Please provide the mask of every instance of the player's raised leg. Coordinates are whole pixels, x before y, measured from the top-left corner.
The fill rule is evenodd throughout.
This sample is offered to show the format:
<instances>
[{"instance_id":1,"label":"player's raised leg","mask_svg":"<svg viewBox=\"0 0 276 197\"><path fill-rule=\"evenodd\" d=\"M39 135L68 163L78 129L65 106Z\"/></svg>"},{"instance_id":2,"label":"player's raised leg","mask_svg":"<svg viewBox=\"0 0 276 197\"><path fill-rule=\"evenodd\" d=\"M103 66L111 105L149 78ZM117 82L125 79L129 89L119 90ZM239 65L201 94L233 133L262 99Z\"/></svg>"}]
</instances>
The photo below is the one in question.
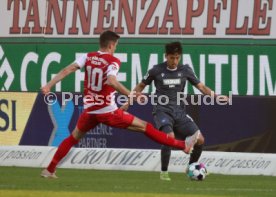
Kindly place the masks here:
<instances>
[{"instance_id":1,"label":"player's raised leg","mask_svg":"<svg viewBox=\"0 0 276 197\"><path fill-rule=\"evenodd\" d=\"M136 117L135 117L128 129L141 132L144 132L146 136L147 136L153 140L164 145L166 145L177 148L178 149L183 150L186 154L190 154L191 150L192 150L195 143L196 143L199 136L199 132L197 132L193 135L186 139L185 141L177 140L169 136L169 135L154 128L153 125L140 119Z\"/></svg>"},{"instance_id":2,"label":"player's raised leg","mask_svg":"<svg viewBox=\"0 0 276 197\"><path fill-rule=\"evenodd\" d=\"M116 111L109 113L101 114L97 114L97 120L102 123L113 127L122 128L144 133L147 136L153 140L161 144L177 148L178 149L182 150L186 153L189 154L197 140L198 134L197 132L186 141L177 140L165 133L158 130L153 127L153 125L140 119L129 113L125 112L121 109L117 109Z\"/></svg>"}]
</instances>

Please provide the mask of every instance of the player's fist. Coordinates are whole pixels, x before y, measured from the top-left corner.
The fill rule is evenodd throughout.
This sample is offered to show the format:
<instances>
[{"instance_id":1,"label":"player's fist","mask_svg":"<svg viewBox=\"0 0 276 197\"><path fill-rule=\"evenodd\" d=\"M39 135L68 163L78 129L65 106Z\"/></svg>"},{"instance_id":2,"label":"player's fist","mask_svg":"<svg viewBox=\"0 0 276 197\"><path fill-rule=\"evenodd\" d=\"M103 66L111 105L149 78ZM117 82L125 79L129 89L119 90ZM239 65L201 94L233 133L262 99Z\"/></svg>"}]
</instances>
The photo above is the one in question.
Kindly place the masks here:
<instances>
[{"instance_id":1,"label":"player's fist","mask_svg":"<svg viewBox=\"0 0 276 197\"><path fill-rule=\"evenodd\" d=\"M230 101L229 100L229 97L224 95L220 95L220 99L226 102Z\"/></svg>"},{"instance_id":2,"label":"player's fist","mask_svg":"<svg viewBox=\"0 0 276 197\"><path fill-rule=\"evenodd\" d=\"M220 102L226 103L230 102L230 100L228 96L222 95L218 95L216 99Z\"/></svg>"},{"instance_id":3,"label":"player's fist","mask_svg":"<svg viewBox=\"0 0 276 197\"><path fill-rule=\"evenodd\" d=\"M42 87L41 88L41 92L46 95L50 92L50 88L46 85Z\"/></svg>"},{"instance_id":4,"label":"player's fist","mask_svg":"<svg viewBox=\"0 0 276 197\"><path fill-rule=\"evenodd\" d=\"M129 103L127 102L121 106L120 109L124 110L122 111L127 111L129 107Z\"/></svg>"}]
</instances>

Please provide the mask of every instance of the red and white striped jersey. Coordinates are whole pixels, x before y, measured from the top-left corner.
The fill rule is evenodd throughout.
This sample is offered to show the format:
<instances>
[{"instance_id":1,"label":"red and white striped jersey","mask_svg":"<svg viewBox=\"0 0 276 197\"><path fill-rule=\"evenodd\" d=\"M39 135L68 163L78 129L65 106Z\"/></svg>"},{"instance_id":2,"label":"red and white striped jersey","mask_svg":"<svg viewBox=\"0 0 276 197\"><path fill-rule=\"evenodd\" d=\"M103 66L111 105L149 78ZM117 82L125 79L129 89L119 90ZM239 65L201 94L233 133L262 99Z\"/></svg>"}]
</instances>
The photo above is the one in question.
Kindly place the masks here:
<instances>
[{"instance_id":1,"label":"red and white striped jersey","mask_svg":"<svg viewBox=\"0 0 276 197\"><path fill-rule=\"evenodd\" d=\"M116 76L119 70L121 64L120 60L109 53L103 52L97 51L99 52L92 52L82 56L75 61L79 66L80 68L84 67L85 71L84 90L84 107L89 113L94 114L100 114L114 111L119 108L115 102L115 89L107 84L107 76L112 75Z\"/></svg>"}]
</instances>

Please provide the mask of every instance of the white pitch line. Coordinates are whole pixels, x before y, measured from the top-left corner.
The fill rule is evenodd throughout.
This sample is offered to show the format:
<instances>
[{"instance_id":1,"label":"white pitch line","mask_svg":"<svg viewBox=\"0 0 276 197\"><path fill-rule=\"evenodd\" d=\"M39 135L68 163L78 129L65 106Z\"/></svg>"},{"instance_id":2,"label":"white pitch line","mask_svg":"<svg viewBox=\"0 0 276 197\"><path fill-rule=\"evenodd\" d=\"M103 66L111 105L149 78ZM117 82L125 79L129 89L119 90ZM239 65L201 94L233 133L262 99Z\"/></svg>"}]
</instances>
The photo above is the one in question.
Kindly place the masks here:
<instances>
[{"instance_id":1,"label":"white pitch line","mask_svg":"<svg viewBox=\"0 0 276 197\"><path fill-rule=\"evenodd\" d=\"M248 191L263 192L276 192L276 190L274 189L259 189L243 188L186 188L186 190L197 191Z\"/></svg>"}]
</instances>

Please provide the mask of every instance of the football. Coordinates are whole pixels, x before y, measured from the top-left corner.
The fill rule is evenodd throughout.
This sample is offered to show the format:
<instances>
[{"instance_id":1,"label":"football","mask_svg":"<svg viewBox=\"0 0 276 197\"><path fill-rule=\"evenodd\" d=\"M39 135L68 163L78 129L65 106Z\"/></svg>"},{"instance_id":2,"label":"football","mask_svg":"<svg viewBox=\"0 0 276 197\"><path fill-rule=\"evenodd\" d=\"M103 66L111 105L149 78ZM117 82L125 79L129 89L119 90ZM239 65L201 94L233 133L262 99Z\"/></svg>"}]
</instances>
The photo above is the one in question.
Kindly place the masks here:
<instances>
[{"instance_id":1,"label":"football","mask_svg":"<svg viewBox=\"0 0 276 197\"><path fill-rule=\"evenodd\" d=\"M187 176L192 180L201 181L205 179L207 174L207 170L204 164L202 163L195 162L195 163L190 164L188 167L187 172Z\"/></svg>"}]
</instances>

